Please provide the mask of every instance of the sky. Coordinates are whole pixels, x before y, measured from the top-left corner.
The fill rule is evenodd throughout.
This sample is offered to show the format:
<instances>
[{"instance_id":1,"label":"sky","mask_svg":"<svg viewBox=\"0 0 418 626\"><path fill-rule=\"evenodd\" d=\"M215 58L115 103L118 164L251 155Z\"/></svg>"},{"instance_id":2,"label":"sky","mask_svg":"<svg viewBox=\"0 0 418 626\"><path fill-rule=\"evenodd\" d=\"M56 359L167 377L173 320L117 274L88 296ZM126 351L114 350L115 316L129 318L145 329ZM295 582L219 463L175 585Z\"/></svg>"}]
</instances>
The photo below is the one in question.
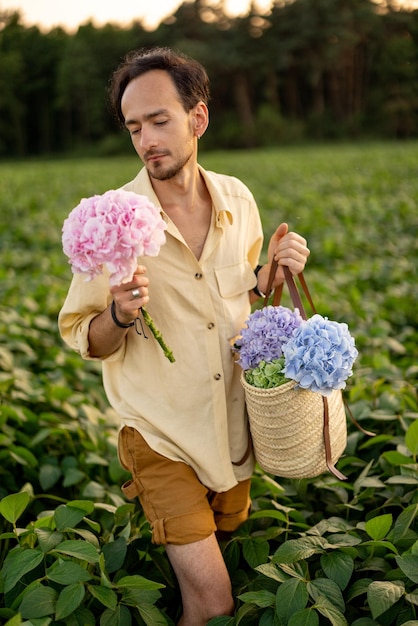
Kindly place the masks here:
<instances>
[{"instance_id":1,"label":"sky","mask_svg":"<svg viewBox=\"0 0 418 626\"><path fill-rule=\"evenodd\" d=\"M0 0L0 11L19 10L26 25L37 25L43 29L48 30L55 26L62 26L68 30L73 31L81 24L91 19L98 26L111 22L123 25L129 24L133 19L139 19L147 27L151 29L155 28L161 20L175 12L183 0L49 0ZM225 10L232 16L245 14L251 0L225 0ZM271 0L257 0L256 4L262 11L271 5ZM409 4L418 9L418 0L405 0L402 4Z\"/></svg>"},{"instance_id":2,"label":"sky","mask_svg":"<svg viewBox=\"0 0 418 626\"><path fill-rule=\"evenodd\" d=\"M20 10L25 25L36 25L46 29L59 25L69 30L73 30L91 18L97 26L108 22L128 24L135 19L140 19L146 27L155 28L161 20L170 15L182 4L182 0L115 0L111 1L101 0L0 0L0 11ZM225 0L225 10L233 16L246 13L249 5L249 0ZM256 4L262 10L270 6L272 0L257 0Z\"/></svg>"}]
</instances>

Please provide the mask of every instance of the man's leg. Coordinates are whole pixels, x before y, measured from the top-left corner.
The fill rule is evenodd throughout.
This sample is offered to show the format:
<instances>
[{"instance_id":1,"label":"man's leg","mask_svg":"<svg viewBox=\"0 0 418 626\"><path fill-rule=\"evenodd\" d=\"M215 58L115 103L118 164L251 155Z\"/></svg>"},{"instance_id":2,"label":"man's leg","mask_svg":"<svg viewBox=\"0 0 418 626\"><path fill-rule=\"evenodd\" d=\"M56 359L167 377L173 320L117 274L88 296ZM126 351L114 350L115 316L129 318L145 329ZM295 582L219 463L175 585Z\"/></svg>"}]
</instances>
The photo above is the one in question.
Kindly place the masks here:
<instances>
[{"instance_id":1,"label":"man's leg","mask_svg":"<svg viewBox=\"0 0 418 626\"><path fill-rule=\"evenodd\" d=\"M132 478L122 488L128 498L139 497L146 516L151 525L154 543L164 545L180 586L183 606L183 615L178 626L204 626L213 617L233 614L234 606L229 575L214 532L230 533L237 529L248 517L250 501L249 497L250 479L241 482L227 492L215 493L208 490L198 479L193 469L184 463L170 460L153 451L138 432L132 428L124 427L120 434L119 445L120 457L125 468L131 472Z\"/></svg>"},{"instance_id":2,"label":"man's leg","mask_svg":"<svg viewBox=\"0 0 418 626\"><path fill-rule=\"evenodd\" d=\"M205 626L211 618L222 615L232 615L234 611L234 603L232 595L230 578L216 538L213 534L205 539L182 545L166 544L166 551L177 577L182 595L183 614L178 626Z\"/></svg>"}]
</instances>

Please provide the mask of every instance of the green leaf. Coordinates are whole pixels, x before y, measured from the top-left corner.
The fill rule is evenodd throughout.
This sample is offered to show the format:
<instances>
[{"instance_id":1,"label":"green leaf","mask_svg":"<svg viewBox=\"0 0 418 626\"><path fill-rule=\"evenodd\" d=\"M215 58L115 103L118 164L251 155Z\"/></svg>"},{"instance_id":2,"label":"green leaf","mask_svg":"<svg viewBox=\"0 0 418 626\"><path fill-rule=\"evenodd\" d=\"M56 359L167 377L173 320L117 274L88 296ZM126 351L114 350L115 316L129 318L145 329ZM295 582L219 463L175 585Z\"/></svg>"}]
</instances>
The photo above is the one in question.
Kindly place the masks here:
<instances>
[{"instance_id":1,"label":"green leaf","mask_svg":"<svg viewBox=\"0 0 418 626\"><path fill-rule=\"evenodd\" d=\"M4 626L21 626L22 623L21 616L20 614L16 614L10 619L6 622Z\"/></svg>"},{"instance_id":2,"label":"green leaf","mask_svg":"<svg viewBox=\"0 0 418 626\"><path fill-rule=\"evenodd\" d=\"M105 558L106 566L106 571L110 574L117 571L121 569L124 562L127 551L127 545L126 541L123 537L119 537L115 541L105 544L102 549Z\"/></svg>"},{"instance_id":3,"label":"green leaf","mask_svg":"<svg viewBox=\"0 0 418 626\"><path fill-rule=\"evenodd\" d=\"M291 616L298 611L300 611L306 607L309 597L306 583L295 578L293 578L284 582L278 587L275 600L275 607L276 613L282 623L287 623Z\"/></svg>"},{"instance_id":4,"label":"green leaf","mask_svg":"<svg viewBox=\"0 0 418 626\"><path fill-rule=\"evenodd\" d=\"M338 585L340 589L344 590L350 581L354 568L354 560L347 554L336 550L336 551L323 554L320 559L321 566L327 577Z\"/></svg>"},{"instance_id":5,"label":"green leaf","mask_svg":"<svg viewBox=\"0 0 418 626\"><path fill-rule=\"evenodd\" d=\"M324 616L330 621L333 626L348 626L348 623L345 618L343 614L335 608L335 606L329 603L328 599L322 596L316 601L315 607L319 613Z\"/></svg>"},{"instance_id":6,"label":"green leaf","mask_svg":"<svg viewBox=\"0 0 418 626\"><path fill-rule=\"evenodd\" d=\"M99 536L98 538L95 533L87 529L81 528L74 528L70 529L74 534L79 536L94 546L98 551L100 547L100 541L99 543L100 535L100 524L97 529L95 524L93 527L95 531ZM86 523L89 521L85 518Z\"/></svg>"},{"instance_id":7,"label":"green leaf","mask_svg":"<svg viewBox=\"0 0 418 626\"><path fill-rule=\"evenodd\" d=\"M63 534L52 530L48 528L35 528L35 534L37 535L38 539L39 546L44 554L45 553L48 552L57 546L63 539Z\"/></svg>"},{"instance_id":8,"label":"green leaf","mask_svg":"<svg viewBox=\"0 0 418 626\"><path fill-rule=\"evenodd\" d=\"M86 478L85 473L80 470L76 468L70 468L65 471L65 476L63 482L63 487L69 487L77 484Z\"/></svg>"},{"instance_id":9,"label":"green leaf","mask_svg":"<svg viewBox=\"0 0 418 626\"><path fill-rule=\"evenodd\" d=\"M268 558L269 552L269 545L268 541L262 538L257 537L257 538L250 537L243 542L243 555L250 567L254 568L266 562Z\"/></svg>"},{"instance_id":10,"label":"green leaf","mask_svg":"<svg viewBox=\"0 0 418 626\"><path fill-rule=\"evenodd\" d=\"M66 626L96 626L97 624L96 618L94 614L84 606L78 608L70 618L66 620ZM71 617L73 618L71 621Z\"/></svg>"},{"instance_id":11,"label":"green leaf","mask_svg":"<svg viewBox=\"0 0 418 626\"><path fill-rule=\"evenodd\" d=\"M327 539L329 544L336 548L346 547L350 547L358 545L362 543L362 540L358 537L351 535L347 533L339 533L337 534L328 535Z\"/></svg>"},{"instance_id":12,"label":"green leaf","mask_svg":"<svg viewBox=\"0 0 418 626\"><path fill-rule=\"evenodd\" d=\"M48 512L44 512L44 515L40 516L37 520L33 522L33 525L34 529L45 529L52 530L55 528L55 524L53 516L53 512L49 511Z\"/></svg>"},{"instance_id":13,"label":"green leaf","mask_svg":"<svg viewBox=\"0 0 418 626\"><path fill-rule=\"evenodd\" d=\"M70 561L58 560L47 570L46 574L48 579L61 585L69 585L73 583L89 581L91 577L88 571L77 563Z\"/></svg>"},{"instance_id":14,"label":"green leaf","mask_svg":"<svg viewBox=\"0 0 418 626\"><path fill-rule=\"evenodd\" d=\"M387 582L389 581L374 581L368 586L367 597L368 602L372 615L373 619L375 619L381 615L396 603L405 593L405 589L403 583L400 581Z\"/></svg>"},{"instance_id":15,"label":"green leaf","mask_svg":"<svg viewBox=\"0 0 418 626\"><path fill-rule=\"evenodd\" d=\"M168 622L164 615L158 608L151 604L141 603L137 608L143 620L147 626L167 626Z\"/></svg>"},{"instance_id":16,"label":"green leaf","mask_svg":"<svg viewBox=\"0 0 418 626\"><path fill-rule=\"evenodd\" d=\"M49 464L43 464L39 470L39 481L43 490L47 491L49 489L58 481L61 476L61 469L55 465Z\"/></svg>"},{"instance_id":17,"label":"green leaf","mask_svg":"<svg viewBox=\"0 0 418 626\"><path fill-rule=\"evenodd\" d=\"M58 531L63 531L67 528L75 528L78 524L85 516L85 511L80 509L75 508L71 506L65 505L61 505L57 507L54 513L54 518L56 523L56 527Z\"/></svg>"},{"instance_id":18,"label":"green leaf","mask_svg":"<svg viewBox=\"0 0 418 626\"><path fill-rule=\"evenodd\" d=\"M118 605L115 610L108 609L103 613L100 619L100 626L131 626L132 620L130 612L128 608L122 605Z\"/></svg>"},{"instance_id":19,"label":"green leaf","mask_svg":"<svg viewBox=\"0 0 418 626\"><path fill-rule=\"evenodd\" d=\"M39 584L38 586L32 587L24 597L19 607L19 610L23 618L28 619L44 617L53 614L55 611L57 593L53 588L44 586Z\"/></svg>"},{"instance_id":20,"label":"green leaf","mask_svg":"<svg viewBox=\"0 0 418 626\"><path fill-rule=\"evenodd\" d=\"M393 518L391 514L385 514L383 515L377 516L367 521L365 525L365 529L367 533L373 540L378 541L386 537L390 529L392 524Z\"/></svg>"},{"instance_id":21,"label":"green leaf","mask_svg":"<svg viewBox=\"0 0 418 626\"><path fill-rule=\"evenodd\" d=\"M30 500L30 495L25 491L21 491L23 492L8 495L3 498L0 503L0 514L8 521L13 524L18 520L25 510Z\"/></svg>"},{"instance_id":22,"label":"green leaf","mask_svg":"<svg viewBox=\"0 0 418 626\"><path fill-rule=\"evenodd\" d=\"M325 540L320 537L304 537L297 539L289 540L280 545L278 549L275 553L272 559L272 563L293 563L300 560L306 559L315 554L324 552L323 547L325 544Z\"/></svg>"},{"instance_id":23,"label":"green leaf","mask_svg":"<svg viewBox=\"0 0 418 626\"><path fill-rule=\"evenodd\" d=\"M289 576L294 577L300 580L305 581L309 578L309 571L307 562L304 560L303 560L288 564L284 563L280 563L279 566L282 571Z\"/></svg>"},{"instance_id":24,"label":"green leaf","mask_svg":"<svg viewBox=\"0 0 418 626\"><path fill-rule=\"evenodd\" d=\"M252 513L249 518L250 520L256 519L271 518L277 520L281 522L287 523L287 519L285 515L281 512L276 510L270 509L264 509L262 510L256 511Z\"/></svg>"},{"instance_id":25,"label":"green leaf","mask_svg":"<svg viewBox=\"0 0 418 626\"><path fill-rule=\"evenodd\" d=\"M300 611L298 611L293 615L290 618L288 622L288 626L318 626L319 622L319 618L317 612L312 608L307 608Z\"/></svg>"},{"instance_id":26,"label":"green leaf","mask_svg":"<svg viewBox=\"0 0 418 626\"><path fill-rule=\"evenodd\" d=\"M384 548L385 551L390 551L396 554L399 552L395 546L389 541L384 540L382 541L378 541L368 540L370 541L365 541L361 543L362 547L372 547L372 549L380 548Z\"/></svg>"},{"instance_id":27,"label":"green leaf","mask_svg":"<svg viewBox=\"0 0 418 626\"><path fill-rule=\"evenodd\" d=\"M161 596L160 590L146 590L142 589L124 588L122 592L122 603L127 606L131 606L136 607L144 603L149 604L155 604Z\"/></svg>"},{"instance_id":28,"label":"green leaf","mask_svg":"<svg viewBox=\"0 0 418 626\"><path fill-rule=\"evenodd\" d=\"M118 599L116 594L113 590L108 587L95 585L88 585L88 589L92 596L94 597L105 606L110 609L116 609Z\"/></svg>"},{"instance_id":29,"label":"green leaf","mask_svg":"<svg viewBox=\"0 0 418 626\"><path fill-rule=\"evenodd\" d=\"M5 559L2 572L4 577L4 593L11 591L23 576L34 569L43 561L44 557L43 553L39 550L35 549L18 547L9 552L9 553Z\"/></svg>"},{"instance_id":30,"label":"green leaf","mask_svg":"<svg viewBox=\"0 0 418 626\"><path fill-rule=\"evenodd\" d=\"M417 590L411 593L407 593L405 596L406 601L417 606L418 606L418 588Z\"/></svg>"},{"instance_id":31,"label":"green leaf","mask_svg":"<svg viewBox=\"0 0 418 626\"><path fill-rule=\"evenodd\" d=\"M130 588L147 590L151 590L164 588L163 584L152 581L146 578L139 575L133 575L121 578L115 585L119 589L125 588L129 589Z\"/></svg>"},{"instance_id":32,"label":"green leaf","mask_svg":"<svg viewBox=\"0 0 418 626\"><path fill-rule=\"evenodd\" d=\"M89 515L93 513L95 509L95 505L94 502L87 500L73 500L66 503L69 508L73 508L77 510L81 510L84 511L85 515Z\"/></svg>"},{"instance_id":33,"label":"green leaf","mask_svg":"<svg viewBox=\"0 0 418 626\"><path fill-rule=\"evenodd\" d=\"M9 447L9 451L12 457L21 465L30 467L34 468L38 465L38 461L35 455L31 451L26 448L22 446L13 445Z\"/></svg>"},{"instance_id":34,"label":"green leaf","mask_svg":"<svg viewBox=\"0 0 418 626\"><path fill-rule=\"evenodd\" d=\"M408 448L415 458L418 456L418 419L414 419L410 425L405 435L405 442Z\"/></svg>"},{"instance_id":35,"label":"green leaf","mask_svg":"<svg viewBox=\"0 0 418 626\"><path fill-rule=\"evenodd\" d=\"M64 554L87 562L93 564L99 562L99 555L97 550L92 544L82 540L68 540L59 544L54 548L53 552L56 552L60 554Z\"/></svg>"},{"instance_id":36,"label":"green leaf","mask_svg":"<svg viewBox=\"0 0 418 626\"><path fill-rule=\"evenodd\" d=\"M396 562L404 574L412 581L418 585L418 556L411 554L405 554L396 558Z\"/></svg>"},{"instance_id":37,"label":"green leaf","mask_svg":"<svg viewBox=\"0 0 418 626\"><path fill-rule=\"evenodd\" d=\"M353 583L348 590L347 597L346 595L347 602L351 601L354 598L358 597L358 596L366 593L369 586L373 579L367 578L361 578Z\"/></svg>"},{"instance_id":38,"label":"green leaf","mask_svg":"<svg viewBox=\"0 0 418 626\"><path fill-rule=\"evenodd\" d=\"M16 534L17 533L9 531L11 532L1 533L0 536L0 540L11 539L15 540L16 538Z\"/></svg>"},{"instance_id":39,"label":"green leaf","mask_svg":"<svg viewBox=\"0 0 418 626\"><path fill-rule=\"evenodd\" d=\"M391 476L386 480L386 484L391 485L401 485L405 486L409 485L418 486L418 481L416 476L411 476L406 473L407 469L407 466L404 466L404 470L402 474ZM418 466L415 464L411 464L410 468L415 468Z\"/></svg>"},{"instance_id":40,"label":"green leaf","mask_svg":"<svg viewBox=\"0 0 418 626\"><path fill-rule=\"evenodd\" d=\"M317 578L307 583L307 586L310 596L314 599L315 603L321 597L325 598L328 605L334 607L340 612L344 614L345 610L345 602L339 586L333 581L326 578Z\"/></svg>"},{"instance_id":41,"label":"green leaf","mask_svg":"<svg viewBox=\"0 0 418 626\"><path fill-rule=\"evenodd\" d=\"M277 565L272 563L266 563L256 567L255 569L266 577L270 578L279 582L284 582L289 577L283 573L281 569L279 569Z\"/></svg>"},{"instance_id":42,"label":"green leaf","mask_svg":"<svg viewBox=\"0 0 418 626\"><path fill-rule=\"evenodd\" d=\"M125 526L129 521L131 516L135 511L135 504L123 504L117 508L114 514L114 520L115 526Z\"/></svg>"},{"instance_id":43,"label":"green leaf","mask_svg":"<svg viewBox=\"0 0 418 626\"><path fill-rule=\"evenodd\" d=\"M275 602L275 595L267 590L260 590L258 591L245 592L237 597L242 601L246 603L253 604L262 608L274 606Z\"/></svg>"},{"instance_id":44,"label":"green leaf","mask_svg":"<svg viewBox=\"0 0 418 626\"><path fill-rule=\"evenodd\" d=\"M403 538L413 522L417 516L418 512L418 503L409 505L405 510L403 510L400 514L395 522L393 530L393 542L396 544Z\"/></svg>"},{"instance_id":45,"label":"green leaf","mask_svg":"<svg viewBox=\"0 0 418 626\"><path fill-rule=\"evenodd\" d=\"M382 454L382 457L389 463L394 466L399 466L407 464L411 464L414 463L414 458L404 455L397 451L387 451Z\"/></svg>"},{"instance_id":46,"label":"green leaf","mask_svg":"<svg viewBox=\"0 0 418 626\"><path fill-rule=\"evenodd\" d=\"M83 600L85 595L85 586L81 583L75 583L67 586L60 592L56 604L56 612L55 619L60 620L66 618L71 614L79 607Z\"/></svg>"},{"instance_id":47,"label":"green leaf","mask_svg":"<svg viewBox=\"0 0 418 626\"><path fill-rule=\"evenodd\" d=\"M91 480L84 488L82 492L83 497L90 498L96 500L103 500L106 494L105 490L104 485L96 481Z\"/></svg>"}]
</instances>

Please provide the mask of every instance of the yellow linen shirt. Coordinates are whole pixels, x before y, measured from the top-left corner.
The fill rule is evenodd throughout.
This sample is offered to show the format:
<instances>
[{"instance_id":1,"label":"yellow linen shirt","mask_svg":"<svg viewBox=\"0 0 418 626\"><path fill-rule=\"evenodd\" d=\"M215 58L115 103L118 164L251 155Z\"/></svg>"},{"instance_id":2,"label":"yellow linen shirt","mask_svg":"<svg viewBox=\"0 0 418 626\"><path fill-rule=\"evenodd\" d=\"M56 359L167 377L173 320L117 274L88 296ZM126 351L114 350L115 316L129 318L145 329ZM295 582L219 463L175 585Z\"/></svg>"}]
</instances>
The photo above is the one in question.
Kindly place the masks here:
<instances>
[{"instance_id":1,"label":"yellow linen shirt","mask_svg":"<svg viewBox=\"0 0 418 626\"><path fill-rule=\"evenodd\" d=\"M260 217L254 198L245 185L235 178L200 169L212 199L212 220L201 257L198 261L170 218L161 210L167 225L167 239L158 256L139 258L139 263L146 266L149 279L149 302L146 307L169 347L174 351L175 363L170 363L144 323L146 338L130 328L122 344L116 352L102 359L103 383L110 404L120 416L121 424L136 428L155 451L173 460L185 462L195 470L202 483L210 489L219 492L230 489L239 481L251 477L254 467L253 455L241 466L232 465L243 457L248 444L248 432L243 390L240 383L241 368L236 364L231 346L250 313L249 291L257 284L253 270L259 259L263 238ZM106 274L100 275L88 283L81 274L75 274L59 317L59 328L64 341L85 359L90 359L88 337L90 321L108 306L112 300ZM147 196L156 206L160 206L145 168L123 188Z\"/></svg>"}]
</instances>

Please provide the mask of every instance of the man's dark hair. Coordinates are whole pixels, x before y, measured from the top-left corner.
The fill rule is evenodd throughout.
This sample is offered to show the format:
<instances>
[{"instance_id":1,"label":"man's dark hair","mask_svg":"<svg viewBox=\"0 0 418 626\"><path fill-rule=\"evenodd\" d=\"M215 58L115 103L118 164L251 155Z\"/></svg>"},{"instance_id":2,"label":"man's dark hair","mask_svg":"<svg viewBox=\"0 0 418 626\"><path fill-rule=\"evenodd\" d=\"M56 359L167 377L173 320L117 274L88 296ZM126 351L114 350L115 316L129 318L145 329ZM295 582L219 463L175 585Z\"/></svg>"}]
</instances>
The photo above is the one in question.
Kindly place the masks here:
<instances>
[{"instance_id":1,"label":"man's dark hair","mask_svg":"<svg viewBox=\"0 0 418 626\"><path fill-rule=\"evenodd\" d=\"M209 98L209 80L205 69L198 61L181 53L166 47L160 47L149 49L135 50L128 53L120 65L115 71L111 79L109 90L109 96L110 104L119 123L123 126L125 121L121 108L121 102L123 94L128 84L137 77L153 70L164 70L169 74L176 88L185 111L189 112L199 101L203 101L207 106Z\"/></svg>"}]
</instances>

